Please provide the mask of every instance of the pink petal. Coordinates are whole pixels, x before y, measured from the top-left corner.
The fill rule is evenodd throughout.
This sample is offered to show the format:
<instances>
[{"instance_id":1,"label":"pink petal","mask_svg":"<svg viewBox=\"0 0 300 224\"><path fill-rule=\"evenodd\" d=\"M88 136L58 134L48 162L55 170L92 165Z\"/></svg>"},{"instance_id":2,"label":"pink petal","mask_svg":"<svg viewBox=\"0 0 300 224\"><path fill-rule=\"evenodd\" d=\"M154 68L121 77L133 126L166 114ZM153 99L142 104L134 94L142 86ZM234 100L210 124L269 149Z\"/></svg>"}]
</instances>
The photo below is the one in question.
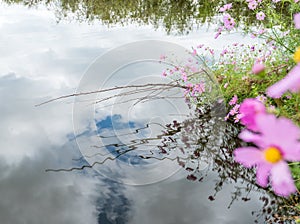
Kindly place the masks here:
<instances>
[{"instance_id":1,"label":"pink petal","mask_svg":"<svg viewBox=\"0 0 300 224\"><path fill-rule=\"evenodd\" d=\"M249 129L253 131L257 131L256 118L257 114L264 113L265 113L265 106L261 102L256 99L248 98L243 101L240 107L239 113L240 112L243 116L241 119L241 123L247 127Z\"/></svg>"},{"instance_id":2,"label":"pink petal","mask_svg":"<svg viewBox=\"0 0 300 224\"><path fill-rule=\"evenodd\" d=\"M260 135L258 134L256 134L246 129L245 129L239 134L239 138L246 142L252 142L256 144L257 146L261 146L263 148L264 146Z\"/></svg>"},{"instance_id":3,"label":"pink petal","mask_svg":"<svg viewBox=\"0 0 300 224\"><path fill-rule=\"evenodd\" d=\"M264 148L265 147L273 146L278 147L281 149L283 153L290 151L288 146L292 143L295 143L300 137L300 130L297 126L293 124L293 122L286 118L279 118L277 119L275 115L271 114L259 114L256 118L256 123L260 132L262 136L263 143L265 144Z\"/></svg>"},{"instance_id":4,"label":"pink petal","mask_svg":"<svg viewBox=\"0 0 300 224\"><path fill-rule=\"evenodd\" d=\"M296 29L300 29L300 13L298 13L294 15L294 19L295 27Z\"/></svg>"},{"instance_id":5,"label":"pink petal","mask_svg":"<svg viewBox=\"0 0 300 224\"><path fill-rule=\"evenodd\" d=\"M287 163L283 161L282 161L273 166L273 168L271 170L271 181L274 192L278 195L286 197L293 193L294 193L298 190L296 188Z\"/></svg>"},{"instance_id":6,"label":"pink petal","mask_svg":"<svg viewBox=\"0 0 300 224\"><path fill-rule=\"evenodd\" d=\"M263 187L267 187L269 180L268 182L268 177L269 177L272 166L271 164L266 163L262 163L257 166L256 175L256 180L259 185Z\"/></svg>"},{"instance_id":7,"label":"pink petal","mask_svg":"<svg viewBox=\"0 0 300 224\"><path fill-rule=\"evenodd\" d=\"M284 159L288 161L296 161L294 162L300 161L300 143L298 142L292 142L290 143L283 146L285 147L282 147L283 155Z\"/></svg>"},{"instance_id":8,"label":"pink petal","mask_svg":"<svg viewBox=\"0 0 300 224\"><path fill-rule=\"evenodd\" d=\"M264 64L259 63L255 63L252 68L252 73L254 74L258 74L263 71L265 70L265 68Z\"/></svg>"},{"instance_id":9,"label":"pink petal","mask_svg":"<svg viewBox=\"0 0 300 224\"><path fill-rule=\"evenodd\" d=\"M300 65L298 64L281 80L269 87L266 92L268 96L272 97L273 98L280 98L285 92L289 90L293 92L296 92L300 90Z\"/></svg>"},{"instance_id":10,"label":"pink petal","mask_svg":"<svg viewBox=\"0 0 300 224\"><path fill-rule=\"evenodd\" d=\"M242 147L234 150L234 157L235 161L240 163L246 167L249 168L262 162L263 160L263 155L261 151L254 147Z\"/></svg>"}]
</instances>

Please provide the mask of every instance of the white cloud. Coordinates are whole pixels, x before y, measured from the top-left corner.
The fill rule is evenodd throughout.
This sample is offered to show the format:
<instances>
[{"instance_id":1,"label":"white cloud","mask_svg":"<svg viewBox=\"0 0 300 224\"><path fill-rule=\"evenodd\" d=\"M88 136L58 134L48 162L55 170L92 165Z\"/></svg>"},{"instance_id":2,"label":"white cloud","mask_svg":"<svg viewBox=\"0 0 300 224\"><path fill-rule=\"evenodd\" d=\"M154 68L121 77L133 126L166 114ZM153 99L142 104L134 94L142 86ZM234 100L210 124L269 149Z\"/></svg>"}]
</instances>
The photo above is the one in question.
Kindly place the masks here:
<instances>
[{"instance_id":1,"label":"white cloud","mask_svg":"<svg viewBox=\"0 0 300 224\"><path fill-rule=\"evenodd\" d=\"M46 173L44 169L54 166L53 160L57 160L57 156L50 152L46 152L43 148L38 156L34 157L25 157L17 164L8 164L1 156L0 161L0 192L1 196L0 205L0 215L2 224L48 224L53 223L72 224L97 223L96 218L95 194L94 183L88 178L71 173Z\"/></svg>"}]
</instances>

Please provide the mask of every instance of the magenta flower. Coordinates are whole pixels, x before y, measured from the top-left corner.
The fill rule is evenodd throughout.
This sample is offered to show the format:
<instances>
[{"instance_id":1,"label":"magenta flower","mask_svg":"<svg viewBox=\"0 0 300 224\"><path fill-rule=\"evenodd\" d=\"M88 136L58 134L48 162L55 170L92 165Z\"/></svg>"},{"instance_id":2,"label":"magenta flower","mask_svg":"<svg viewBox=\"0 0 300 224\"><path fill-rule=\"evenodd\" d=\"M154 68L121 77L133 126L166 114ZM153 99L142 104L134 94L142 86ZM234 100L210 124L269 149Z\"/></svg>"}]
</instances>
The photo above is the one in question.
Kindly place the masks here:
<instances>
[{"instance_id":1,"label":"magenta flower","mask_svg":"<svg viewBox=\"0 0 300 224\"><path fill-rule=\"evenodd\" d=\"M257 20L260 20L261 21L265 19L265 15L264 12L258 12L256 15Z\"/></svg>"},{"instance_id":2,"label":"magenta flower","mask_svg":"<svg viewBox=\"0 0 300 224\"><path fill-rule=\"evenodd\" d=\"M264 64L260 63L255 63L252 68L252 73L254 74L258 74L262 72L262 70L263 72L265 68Z\"/></svg>"},{"instance_id":3,"label":"magenta flower","mask_svg":"<svg viewBox=\"0 0 300 224\"><path fill-rule=\"evenodd\" d=\"M294 15L294 21L295 27L296 29L300 29L300 13L298 13Z\"/></svg>"},{"instance_id":4,"label":"magenta flower","mask_svg":"<svg viewBox=\"0 0 300 224\"><path fill-rule=\"evenodd\" d=\"M239 136L243 141L255 143L256 147L251 146L238 148L234 151L235 160L248 168L256 166L256 180L259 185L266 188L269 182L270 182L275 193L278 195L287 197L292 193L296 192L296 188L287 163L286 161L300 161L300 143L298 140L300 136L300 129L289 120L285 118L281 118L277 119L275 115L267 114L259 114L256 119L257 125L260 132L258 133L254 133L247 130L242 131Z\"/></svg>"},{"instance_id":5,"label":"magenta flower","mask_svg":"<svg viewBox=\"0 0 300 224\"><path fill-rule=\"evenodd\" d=\"M242 102L240 107L239 112L242 115L241 120L240 118L242 124L244 125L249 129L253 131L257 131L258 129L257 125L256 124L256 116L259 114L263 114L267 111L266 110L265 106L261 102L256 99L251 98L247 98L249 99L246 99Z\"/></svg>"},{"instance_id":6,"label":"magenta flower","mask_svg":"<svg viewBox=\"0 0 300 224\"><path fill-rule=\"evenodd\" d=\"M273 98L280 98L285 92L290 91L294 93L300 91L300 64L297 64L284 78L279 81L268 88L266 92L268 96L272 97Z\"/></svg>"}]
</instances>

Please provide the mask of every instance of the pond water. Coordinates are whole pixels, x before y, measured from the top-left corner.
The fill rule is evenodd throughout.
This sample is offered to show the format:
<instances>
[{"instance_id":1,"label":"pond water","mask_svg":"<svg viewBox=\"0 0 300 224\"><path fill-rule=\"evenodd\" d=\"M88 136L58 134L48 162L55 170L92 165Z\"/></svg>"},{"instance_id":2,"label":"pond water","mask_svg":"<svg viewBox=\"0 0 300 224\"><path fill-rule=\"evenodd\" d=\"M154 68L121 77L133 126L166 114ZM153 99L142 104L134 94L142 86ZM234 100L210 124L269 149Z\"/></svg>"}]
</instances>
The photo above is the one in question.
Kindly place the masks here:
<instances>
[{"instance_id":1,"label":"pond water","mask_svg":"<svg viewBox=\"0 0 300 224\"><path fill-rule=\"evenodd\" d=\"M156 62L143 60L137 63L128 64L115 70L109 77L104 69L115 65L117 59L131 58L133 51L118 52L109 59L109 53L127 44L153 40L166 42L188 49L199 44L205 44L221 51L223 46L237 42L247 42L254 41L237 34L223 36L217 40L213 40L214 28L205 26L194 29L187 34L168 35L164 28L133 22L122 26L118 24L109 27L97 20L93 22L64 19L57 23L57 13L42 5L29 8L21 4L9 4L2 2L0 6L0 27L1 31L0 44L1 139L0 164L0 218L2 224L98 223L103 224L146 224L155 223L160 224L243 223L253 223L257 217L250 212L261 210L263 202L258 198L262 195L249 180L236 179L236 183L227 180L225 164L218 164L218 159L223 157L215 152L218 148L234 147L235 143L231 136L227 136L229 127L219 120L214 120L214 114L209 110L199 114L188 108L183 99L174 97L181 95L182 91L174 89L155 95L156 99L138 103L133 100L143 97L150 92L125 95L127 90L121 90L122 96L101 103L93 104L98 100L120 92L99 93L91 95L71 97L49 103L36 107L36 105L51 99L65 95L114 87L118 85L142 85L148 83L162 83L167 81L160 76L165 65ZM200 147L204 155L200 163L197 157L191 158L189 153L194 153L195 148ZM177 127L173 120L181 122L183 131L177 131ZM143 47L142 52L149 53L154 46ZM249 187L254 189L250 193L238 191ZM236 195L240 196L231 205L232 199ZM87 166L98 162L92 169ZM162 150L166 150L167 156L161 154ZM116 158L102 162L108 157ZM105 66L100 63L107 59ZM189 149L186 144L194 145ZM263 218L257 221L263 224ZM174 126L166 126L169 122ZM183 161L176 160L179 156Z\"/></svg>"}]
</instances>

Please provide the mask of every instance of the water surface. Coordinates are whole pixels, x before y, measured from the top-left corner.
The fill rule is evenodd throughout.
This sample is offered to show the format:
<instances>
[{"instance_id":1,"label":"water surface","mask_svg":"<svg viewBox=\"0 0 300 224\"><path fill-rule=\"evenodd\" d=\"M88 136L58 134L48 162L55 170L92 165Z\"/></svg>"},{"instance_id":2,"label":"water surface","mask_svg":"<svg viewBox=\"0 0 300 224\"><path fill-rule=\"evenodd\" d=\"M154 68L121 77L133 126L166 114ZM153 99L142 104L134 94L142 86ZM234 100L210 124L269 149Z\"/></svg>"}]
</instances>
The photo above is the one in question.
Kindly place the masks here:
<instances>
[{"instance_id":1,"label":"water surface","mask_svg":"<svg viewBox=\"0 0 300 224\"><path fill-rule=\"evenodd\" d=\"M203 223L253 223L254 218L250 213L259 209L262 205L256 193L250 193L251 200L246 202L239 200L228 209L235 186L244 186L224 183L220 192L214 197L217 174L204 169L203 174L207 173L203 182L186 180L190 172L178 166L175 174L161 181L152 184L135 186L112 181L112 178L90 169L68 172L45 172L46 169L55 169L77 167L86 164L79 147L75 139L78 133L74 133L73 106L74 97L60 101L56 101L39 107L35 105L55 97L75 92L88 67L100 56L109 50L127 43L137 41L153 39L173 42L190 49L191 46L203 43L221 50L224 44L230 44L236 41L248 41L237 34L232 36L224 36L218 40L212 39L213 30L203 27L184 35L170 36L162 29L155 30L153 26L132 24L124 26L116 25L110 28L97 22L93 23L63 20L58 23L55 14L42 6L29 9L21 5L7 5L2 3L0 9L0 24L1 34L0 41L1 57L0 64L1 136L0 157L1 161L0 182L0 215L2 224L21 223L35 224L66 223L99 223L103 224L114 223L144 224L151 223L165 224L184 223L188 224ZM95 134L104 135L112 122L121 127L128 126L131 130L145 126L143 119L132 119L123 120L119 110L109 116L102 113L95 121L97 134L87 127L80 137L86 139ZM149 75L149 70L160 77L158 66L145 63L130 66L120 71L119 75L127 73L127 80ZM127 163L134 167L149 162L133 155L121 157L119 163ZM165 124L172 121L151 113L152 122ZM138 137L149 136L149 130L145 129ZM113 144L111 138L103 145ZM114 155L115 147L107 151ZM165 111L171 110L166 106Z\"/></svg>"}]
</instances>

